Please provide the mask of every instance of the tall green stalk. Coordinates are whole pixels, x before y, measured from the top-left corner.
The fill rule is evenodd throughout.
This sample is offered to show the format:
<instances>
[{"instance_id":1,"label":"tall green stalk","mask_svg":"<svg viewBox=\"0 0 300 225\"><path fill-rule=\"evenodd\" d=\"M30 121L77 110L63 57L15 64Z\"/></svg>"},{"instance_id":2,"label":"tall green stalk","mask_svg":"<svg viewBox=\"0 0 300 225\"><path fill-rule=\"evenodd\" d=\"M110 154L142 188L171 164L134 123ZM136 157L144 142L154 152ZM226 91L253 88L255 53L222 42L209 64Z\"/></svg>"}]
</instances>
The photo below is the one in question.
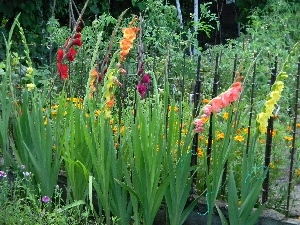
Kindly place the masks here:
<instances>
[{"instance_id":1,"label":"tall green stalk","mask_svg":"<svg viewBox=\"0 0 300 225\"><path fill-rule=\"evenodd\" d=\"M15 18L15 19L11 27L7 41L4 36L6 48L6 59L5 74L1 77L0 96L0 148L2 151L4 162L4 166L6 167L14 165L14 162L10 150L10 145L9 141L10 139L9 132L10 134L9 126L9 122L11 117L11 113L13 108L13 104L16 103L15 100L14 90L12 85L11 70L11 52L12 36L20 14Z\"/></svg>"}]
</instances>

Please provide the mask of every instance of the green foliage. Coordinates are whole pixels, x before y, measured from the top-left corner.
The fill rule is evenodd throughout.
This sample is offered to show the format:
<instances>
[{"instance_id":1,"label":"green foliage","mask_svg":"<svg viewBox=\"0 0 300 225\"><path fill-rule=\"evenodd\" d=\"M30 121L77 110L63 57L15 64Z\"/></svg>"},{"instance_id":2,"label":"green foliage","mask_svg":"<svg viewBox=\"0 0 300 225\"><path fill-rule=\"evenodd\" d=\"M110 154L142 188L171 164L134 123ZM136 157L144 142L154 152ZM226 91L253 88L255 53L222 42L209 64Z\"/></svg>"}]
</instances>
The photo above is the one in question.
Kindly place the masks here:
<instances>
[{"instance_id":1,"label":"green foliage","mask_svg":"<svg viewBox=\"0 0 300 225\"><path fill-rule=\"evenodd\" d=\"M18 225L16 224L37 225L42 225L47 224L51 225L60 224L64 225L71 224L91 224L88 218L89 212L81 207L79 207L85 203L81 201L74 202L68 205L64 204L62 196L62 190L56 187L52 202L46 204L42 203L40 195L36 194L36 191L30 188L31 178L25 170L23 170L23 173L15 174L10 173L10 176L13 176L13 181L8 178L0 178L0 186L1 190L0 197L0 223L5 224ZM49 207L53 202L53 209Z\"/></svg>"},{"instance_id":2,"label":"green foliage","mask_svg":"<svg viewBox=\"0 0 300 225\"><path fill-rule=\"evenodd\" d=\"M263 208L252 212L253 208L258 206L262 181L267 170L261 166L263 162L264 135L252 134L257 125L248 123L250 109L255 117L261 110L271 87L267 84L273 63L273 52L278 58L278 68L282 67L284 58L297 38L296 23L293 18L295 5L285 4L280 8L268 3L264 9L254 12L246 32L239 39L230 41L225 45L213 46L201 53L201 98L211 99L211 88L216 69L220 77L218 92L225 90L231 84L236 70L244 76L244 88L239 102L233 104L220 114L212 116L213 143L212 154L208 156L201 150L207 147L205 134L199 135L197 167L191 167L193 127L192 108L189 98L194 86L197 69L197 61L191 50L195 43L198 32L209 33L214 28L204 21L215 22L217 17L211 14L207 4L201 5L202 14L197 31L193 33L188 25L180 31L175 7L160 1L132 1L131 3L143 10L140 19L141 35L137 45L144 46L143 52L139 47L132 48L126 62L121 62L128 74L120 75L119 54L120 27L127 27L132 17L117 21L111 14L104 14L82 29L83 45L75 59L70 65L70 78L64 82L52 77L57 69L51 65L34 68L30 58L30 48L25 39L26 30L21 28L21 24L15 23L21 31L20 38L25 50L25 58L21 52L12 52L12 30L7 41L7 58L0 63L1 84L0 97L1 108L0 115L1 134L0 143L6 165L24 164L33 175L31 184L25 183L33 190L24 194L30 201L29 209L22 198L15 208L17 212L23 210L23 217L27 218L32 205L34 218L44 212L42 219L46 218L54 223L72 222L73 211L63 215L42 204L39 195L55 196L58 170L66 170L68 190L66 202L72 204L63 206L58 202L53 202L52 209L59 207L65 212L86 200L96 220L111 224L152 224L161 205L165 200L170 224L182 224L197 203L197 199L187 207L192 181L192 171L198 174L197 190L199 195L205 192L208 205L208 222L212 221L213 211L217 199L221 198L221 188L228 192L229 220L231 224L255 223ZM48 23L49 37L45 41L53 53L57 47L63 46L71 31L54 16ZM141 52L138 63L144 62L144 69L152 78L146 98L141 99L136 90L137 75L136 56ZM93 83L96 87L94 95L90 95L92 78L88 75L103 58L109 45L111 53L107 55L108 69L101 83ZM287 134L285 127L290 119L285 113L281 113L275 127L280 133L274 139L274 146L288 146L282 137ZM284 111L293 100L294 78L290 75L284 95L290 97L278 103ZM278 166L285 165L284 157L276 148L271 160ZM255 68L257 78L254 92L255 102L250 104L251 79ZM229 184L221 182L226 161L230 163ZM245 152L248 124L252 138L249 156ZM290 65L286 73L295 73L294 56L288 58ZM97 1L92 1L90 10L98 14ZM77 212L85 218L90 212L80 207ZM285 26L289 37L282 41ZM237 53L236 67L233 72L233 59ZM13 210L6 197L4 206ZM14 87L16 83L21 87L18 92ZM270 163L269 171L276 172ZM117 78L124 84L117 86ZM55 53L50 60L55 63ZM218 67L214 63L218 55ZM12 160L12 148L16 162ZM276 180L276 175L271 176L272 181ZM107 107L107 98L112 105ZM225 224L226 218L220 213ZM287 14L281 18L278 14ZM73 199L81 201L73 203Z\"/></svg>"}]
</instances>

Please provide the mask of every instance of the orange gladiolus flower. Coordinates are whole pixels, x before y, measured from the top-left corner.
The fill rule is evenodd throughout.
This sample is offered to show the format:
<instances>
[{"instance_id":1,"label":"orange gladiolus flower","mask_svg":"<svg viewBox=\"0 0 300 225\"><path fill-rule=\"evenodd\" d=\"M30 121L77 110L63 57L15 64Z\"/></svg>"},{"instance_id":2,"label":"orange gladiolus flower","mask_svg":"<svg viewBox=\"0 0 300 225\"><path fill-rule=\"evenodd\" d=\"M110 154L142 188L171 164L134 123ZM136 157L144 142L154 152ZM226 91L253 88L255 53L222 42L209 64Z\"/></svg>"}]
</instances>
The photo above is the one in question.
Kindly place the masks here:
<instances>
[{"instance_id":1,"label":"orange gladiolus flower","mask_svg":"<svg viewBox=\"0 0 300 225\"><path fill-rule=\"evenodd\" d=\"M123 28L122 31L123 35L123 39L120 42L120 49L121 47L120 57L121 61L123 61L125 60L127 55L128 55L130 50L133 46L133 42L136 38L136 35L139 30L139 28L134 27L131 27L127 28Z\"/></svg>"},{"instance_id":2,"label":"orange gladiolus flower","mask_svg":"<svg viewBox=\"0 0 300 225\"><path fill-rule=\"evenodd\" d=\"M112 108L115 102L113 101L115 100L111 100L106 103L106 104L108 108Z\"/></svg>"}]
</instances>

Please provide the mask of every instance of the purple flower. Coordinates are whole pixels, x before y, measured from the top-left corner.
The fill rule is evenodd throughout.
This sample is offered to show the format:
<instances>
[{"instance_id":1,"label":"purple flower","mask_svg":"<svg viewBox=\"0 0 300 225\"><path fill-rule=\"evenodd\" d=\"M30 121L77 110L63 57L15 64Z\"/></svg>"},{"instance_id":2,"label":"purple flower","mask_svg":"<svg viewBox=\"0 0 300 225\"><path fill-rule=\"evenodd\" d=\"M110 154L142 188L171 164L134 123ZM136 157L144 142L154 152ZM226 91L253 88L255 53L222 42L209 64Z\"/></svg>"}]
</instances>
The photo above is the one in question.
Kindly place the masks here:
<instances>
[{"instance_id":1,"label":"purple flower","mask_svg":"<svg viewBox=\"0 0 300 225\"><path fill-rule=\"evenodd\" d=\"M3 171L0 171L0 177L5 177L3 178L7 177L7 173Z\"/></svg>"},{"instance_id":2,"label":"purple flower","mask_svg":"<svg viewBox=\"0 0 300 225\"><path fill-rule=\"evenodd\" d=\"M50 197L46 196L45 196L42 197L42 202L45 203L51 202L49 201L51 200Z\"/></svg>"},{"instance_id":3,"label":"purple flower","mask_svg":"<svg viewBox=\"0 0 300 225\"><path fill-rule=\"evenodd\" d=\"M137 87L137 89L140 94L143 99L145 95L147 90L147 86L143 84L138 84Z\"/></svg>"},{"instance_id":4,"label":"purple flower","mask_svg":"<svg viewBox=\"0 0 300 225\"><path fill-rule=\"evenodd\" d=\"M141 83L143 83L147 84L151 82L150 77L148 74L144 74L141 80Z\"/></svg>"}]
</instances>

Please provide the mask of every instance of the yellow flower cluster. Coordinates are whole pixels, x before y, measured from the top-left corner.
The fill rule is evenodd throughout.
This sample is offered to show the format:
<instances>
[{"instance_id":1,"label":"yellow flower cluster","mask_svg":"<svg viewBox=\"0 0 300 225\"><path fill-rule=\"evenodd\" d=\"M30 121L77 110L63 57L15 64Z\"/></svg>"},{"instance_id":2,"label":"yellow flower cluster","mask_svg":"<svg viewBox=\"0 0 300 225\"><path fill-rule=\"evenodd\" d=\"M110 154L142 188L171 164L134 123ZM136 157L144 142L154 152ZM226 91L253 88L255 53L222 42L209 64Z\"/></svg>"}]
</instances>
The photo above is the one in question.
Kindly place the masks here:
<instances>
[{"instance_id":1,"label":"yellow flower cluster","mask_svg":"<svg viewBox=\"0 0 300 225\"><path fill-rule=\"evenodd\" d=\"M117 71L116 69L110 69L112 70L108 71L107 75L105 78L103 89L104 104L103 109L106 118L111 118L111 110L115 102L114 99L114 93L116 85L115 85L117 77L113 76Z\"/></svg>"},{"instance_id":2,"label":"yellow flower cluster","mask_svg":"<svg viewBox=\"0 0 300 225\"><path fill-rule=\"evenodd\" d=\"M287 78L287 74L285 72L281 72L278 76L277 81L273 85L265 103L263 111L257 115L257 119L259 131L262 133L264 133L268 124L268 120L273 114L273 112L275 108L275 106L279 100L284 87L284 83L280 80Z\"/></svg>"}]
</instances>

